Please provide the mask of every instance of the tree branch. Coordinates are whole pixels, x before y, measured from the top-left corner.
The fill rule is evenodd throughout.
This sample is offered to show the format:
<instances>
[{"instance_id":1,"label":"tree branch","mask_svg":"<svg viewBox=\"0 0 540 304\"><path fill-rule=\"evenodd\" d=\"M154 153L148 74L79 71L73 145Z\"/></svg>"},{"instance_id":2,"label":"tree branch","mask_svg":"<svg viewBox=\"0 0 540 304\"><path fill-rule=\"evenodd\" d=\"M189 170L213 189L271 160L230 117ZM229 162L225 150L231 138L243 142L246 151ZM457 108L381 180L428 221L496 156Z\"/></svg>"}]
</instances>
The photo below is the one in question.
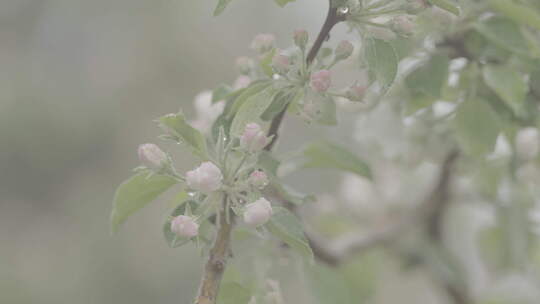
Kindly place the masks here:
<instances>
[{"instance_id":1,"label":"tree branch","mask_svg":"<svg viewBox=\"0 0 540 304\"><path fill-rule=\"evenodd\" d=\"M216 303L221 281L226 265L230 250L231 233L233 228L233 217L231 217L227 223L225 209L227 197L225 196L221 207L219 228L213 245L210 251L209 257L204 269L204 273L200 285L197 297L196 296L195 304L214 304Z\"/></svg>"}]
</instances>

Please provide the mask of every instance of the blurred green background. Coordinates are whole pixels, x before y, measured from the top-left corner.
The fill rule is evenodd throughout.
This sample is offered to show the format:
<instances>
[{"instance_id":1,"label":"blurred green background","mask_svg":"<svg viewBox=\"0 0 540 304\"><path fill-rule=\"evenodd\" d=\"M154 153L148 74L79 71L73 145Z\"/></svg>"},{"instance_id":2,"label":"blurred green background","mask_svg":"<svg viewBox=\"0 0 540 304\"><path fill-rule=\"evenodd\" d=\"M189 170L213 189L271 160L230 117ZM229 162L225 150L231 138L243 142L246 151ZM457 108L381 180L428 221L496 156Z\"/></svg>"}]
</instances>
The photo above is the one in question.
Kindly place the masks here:
<instances>
[{"instance_id":1,"label":"blurred green background","mask_svg":"<svg viewBox=\"0 0 540 304\"><path fill-rule=\"evenodd\" d=\"M238 55L249 55L248 44L258 32L274 32L282 45L289 45L290 33L297 27L307 28L313 35L322 22L326 8L325 1L302 0L281 9L269 0L246 0L234 2L222 16L215 18L211 14L216 1L154 0L7 0L0 3L0 303L190 303L199 279L201 262L195 249L187 247L171 251L162 239L161 224L165 214L166 198L149 207L129 220L118 235L110 236L108 221L114 189L137 166L136 147L142 142L157 142L158 129L152 119L183 107L188 114L192 113L192 99L199 91L235 80L234 60ZM192 159L177 158L179 168L193 165Z\"/></svg>"}]
</instances>

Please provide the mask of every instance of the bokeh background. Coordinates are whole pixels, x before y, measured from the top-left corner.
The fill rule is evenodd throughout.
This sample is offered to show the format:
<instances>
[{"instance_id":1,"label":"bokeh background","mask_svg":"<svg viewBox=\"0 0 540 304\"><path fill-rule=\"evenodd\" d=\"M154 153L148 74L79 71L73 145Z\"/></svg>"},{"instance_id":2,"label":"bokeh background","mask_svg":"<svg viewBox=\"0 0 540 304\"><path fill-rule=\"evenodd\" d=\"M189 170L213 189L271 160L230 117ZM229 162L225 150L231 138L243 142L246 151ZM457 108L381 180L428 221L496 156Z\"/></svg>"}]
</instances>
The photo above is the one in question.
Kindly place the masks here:
<instances>
[{"instance_id":1,"label":"bokeh background","mask_svg":"<svg viewBox=\"0 0 540 304\"><path fill-rule=\"evenodd\" d=\"M211 14L217 1L149 0L7 0L0 3L0 303L190 303L200 276L201 260L194 248L169 249L161 236L161 228L167 197L130 219L118 235L110 236L108 221L115 187L130 174L130 170L137 165L136 148L142 142L156 142L159 131L152 119L181 108L193 114L192 99L198 92L225 83L232 83L236 77L233 60L240 55L252 55L248 48L253 35L262 32L274 32L278 37L278 42L289 45L291 31L298 27L306 28L314 35L325 16L326 1L301 0L282 10L270 0L235 1L222 16L215 18ZM177 158L178 167L193 166L192 159Z\"/></svg>"},{"instance_id":2,"label":"bokeh background","mask_svg":"<svg viewBox=\"0 0 540 304\"><path fill-rule=\"evenodd\" d=\"M171 195L166 195L128 220L117 235L109 234L109 214L115 189L138 164L136 149L140 143L156 142L173 154L179 171L194 167L196 161L181 149L164 143L155 137L161 133L153 119L182 108L187 116L194 118L193 99L199 92L234 82L237 76L234 66L235 57L253 54L248 47L254 35L268 32L276 34L278 47L291 45L291 32L297 28L306 28L312 37L317 33L326 13L326 1L298 0L281 9L270 0L236 0L218 18L211 17L217 0L2 0L0 4L0 303L79 304L110 303L190 303L198 285L202 264L198 251L191 246L169 249L163 239L161 229ZM325 206L339 206L342 217L327 217L327 225L338 230L344 227L339 219L362 220L369 226L371 219L382 213L380 208L401 208L384 203L400 201L414 206L429 188L437 170L436 163L424 162L413 169L394 167L383 159L406 154L418 155L423 146L411 147L405 138L404 121L388 106L382 106L360 119L356 108L342 105L339 114L342 129L308 126L298 119L286 120L287 135L280 141L279 152L286 152L299 147L300 140L326 136L372 158L368 160L375 170L377 185L350 176L321 171L295 174L287 181L305 192L319 194L319 203L312 205L324 213ZM488 294L488 304L536 303L540 296L538 281L530 279L528 265L519 273L505 273L501 277L490 276L478 251L476 231L484 224L493 220L493 208L476 197L461 195L461 207L453 211L447 240L469 276L468 283L474 294ZM374 294L367 303L420 303L441 304L450 303L439 286L425 269L405 266L395 257L376 251L343 268L361 284L352 287L359 294ZM306 282L296 264L286 262L278 251L274 279L280 279L287 303L315 303L306 293ZM354 64L344 66L335 83L347 85L363 76ZM332 43L347 35L347 29L341 25L333 31ZM525 301L499 301L503 295L516 295ZM374 142L370 151L363 151L360 142ZM333 277L328 275L326 283L332 287ZM382 145L385 153L376 152Z\"/></svg>"}]
</instances>

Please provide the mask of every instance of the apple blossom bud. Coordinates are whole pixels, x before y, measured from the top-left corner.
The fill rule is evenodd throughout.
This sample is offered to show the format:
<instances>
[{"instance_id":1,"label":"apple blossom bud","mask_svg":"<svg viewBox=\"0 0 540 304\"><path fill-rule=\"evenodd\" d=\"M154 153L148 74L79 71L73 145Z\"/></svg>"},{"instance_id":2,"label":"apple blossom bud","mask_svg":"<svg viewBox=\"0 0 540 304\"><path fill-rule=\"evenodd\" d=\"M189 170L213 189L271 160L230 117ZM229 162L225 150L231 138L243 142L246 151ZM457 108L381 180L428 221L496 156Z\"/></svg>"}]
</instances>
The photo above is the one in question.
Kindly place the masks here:
<instances>
[{"instance_id":1,"label":"apple blossom bud","mask_svg":"<svg viewBox=\"0 0 540 304\"><path fill-rule=\"evenodd\" d=\"M537 157L540 149L540 137L538 129L533 127L527 127L527 128L520 129L516 135L516 149L517 155L520 159L525 160L531 160Z\"/></svg>"},{"instance_id":2,"label":"apple blossom bud","mask_svg":"<svg viewBox=\"0 0 540 304\"><path fill-rule=\"evenodd\" d=\"M259 34L254 37L254 38L251 44L251 48L259 52L260 53L264 53L272 49L274 44L275 38L276 37L272 34Z\"/></svg>"},{"instance_id":3,"label":"apple blossom bud","mask_svg":"<svg viewBox=\"0 0 540 304\"><path fill-rule=\"evenodd\" d=\"M289 70L290 65L289 58L290 57L281 54L276 54L272 59L272 66L277 73L280 74L286 74Z\"/></svg>"},{"instance_id":4,"label":"apple blossom bud","mask_svg":"<svg viewBox=\"0 0 540 304\"><path fill-rule=\"evenodd\" d=\"M251 82L251 78L245 75L240 75L235 81L233 85L233 89L236 90L248 87Z\"/></svg>"},{"instance_id":5,"label":"apple blossom bud","mask_svg":"<svg viewBox=\"0 0 540 304\"><path fill-rule=\"evenodd\" d=\"M305 49L306 46L309 38L308 37L308 33L306 30L302 29L297 29L299 30L295 30L294 35L294 41L295 45L299 47L301 49Z\"/></svg>"},{"instance_id":6,"label":"apple blossom bud","mask_svg":"<svg viewBox=\"0 0 540 304\"><path fill-rule=\"evenodd\" d=\"M335 59L338 60L343 60L348 58L353 52L354 48L352 44L348 41L346 40L342 40L338 45L335 51Z\"/></svg>"},{"instance_id":7,"label":"apple blossom bud","mask_svg":"<svg viewBox=\"0 0 540 304\"><path fill-rule=\"evenodd\" d=\"M199 226L192 217L184 215L180 215L176 217L171 221L171 231L177 235L181 237L191 238L197 236L198 232Z\"/></svg>"},{"instance_id":8,"label":"apple blossom bud","mask_svg":"<svg viewBox=\"0 0 540 304\"><path fill-rule=\"evenodd\" d=\"M262 189L266 186L268 185L268 178L264 171L258 170L256 170L251 173L248 179L249 184L257 188Z\"/></svg>"},{"instance_id":9,"label":"apple blossom bud","mask_svg":"<svg viewBox=\"0 0 540 304\"><path fill-rule=\"evenodd\" d=\"M326 92L329 88L331 84L331 72L328 70L321 70L311 74L310 83L311 88L316 92L323 93L321 92Z\"/></svg>"},{"instance_id":10,"label":"apple blossom bud","mask_svg":"<svg viewBox=\"0 0 540 304\"><path fill-rule=\"evenodd\" d=\"M256 152L261 150L270 142L270 138L266 136L264 130L256 123L248 123L245 128L243 133L240 138L240 146L244 149L250 152Z\"/></svg>"},{"instance_id":11,"label":"apple blossom bud","mask_svg":"<svg viewBox=\"0 0 540 304\"><path fill-rule=\"evenodd\" d=\"M191 188L195 190L207 193L218 190L222 185L222 181L223 177L221 171L217 166L210 162L203 162L199 167L186 173L186 177L187 185Z\"/></svg>"},{"instance_id":12,"label":"apple blossom bud","mask_svg":"<svg viewBox=\"0 0 540 304\"><path fill-rule=\"evenodd\" d=\"M351 86L347 89L346 96L349 100L354 101L361 101L364 97L366 91L366 87L362 85L355 84Z\"/></svg>"},{"instance_id":13,"label":"apple blossom bud","mask_svg":"<svg viewBox=\"0 0 540 304\"><path fill-rule=\"evenodd\" d=\"M138 147L138 156L142 164L147 167L153 169L158 169L162 167L166 163L168 159L166 154L155 144L147 143L148 144L143 144Z\"/></svg>"},{"instance_id":14,"label":"apple blossom bud","mask_svg":"<svg viewBox=\"0 0 540 304\"><path fill-rule=\"evenodd\" d=\"M242 56L243 57L238 57L235 62L236 66L241 73L244 74L248 74L252 68L254 64L252 59L248 57Z\"/></svg>"},{"instance_id":15,"label":"apple blossom bud","mask_svg":"<svg viewBox=\"0 0 540 304\"><path fill-rule=\"evenodd\" d=\"M252 227L256 227L265 224L270 218L272 214L272 208L270 202L264 198L261 198L256 201L252 203L246 205L243 215L244 222L248 225Z\"/></svg>"},{"instance_id":16,"label":"apple blossom bud","mask_svg":"<svg viewBox=\"0 0 540 304\"><path fill-rule=\"evenodd\" d=\"M414 24L409 17L402 15L403 16L398 16L392 19L391 24L392 29L397 33L404 35L408 35L413 33L414 29Z\"/></svg>"}]
</instances>

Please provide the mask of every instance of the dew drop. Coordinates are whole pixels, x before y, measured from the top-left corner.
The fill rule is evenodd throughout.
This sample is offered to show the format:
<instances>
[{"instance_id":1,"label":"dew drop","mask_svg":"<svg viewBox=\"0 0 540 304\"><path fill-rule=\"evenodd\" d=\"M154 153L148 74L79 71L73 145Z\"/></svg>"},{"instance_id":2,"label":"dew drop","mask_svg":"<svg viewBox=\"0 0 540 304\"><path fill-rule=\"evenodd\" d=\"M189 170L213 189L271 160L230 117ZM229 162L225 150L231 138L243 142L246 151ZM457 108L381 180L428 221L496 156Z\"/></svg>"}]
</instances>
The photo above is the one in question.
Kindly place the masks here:
<instances>
[{"instance_id":1,"label":"dew drop","mask_svg":"<svg viewBox=\"0 0 540 304\"><path fill-rule=\"evenodd\" d=\"M349 7L345 6L341 7L338 8L338 13L342 15L344 15L348 13L349 11Z\"/></svg>"}]
</instances>

